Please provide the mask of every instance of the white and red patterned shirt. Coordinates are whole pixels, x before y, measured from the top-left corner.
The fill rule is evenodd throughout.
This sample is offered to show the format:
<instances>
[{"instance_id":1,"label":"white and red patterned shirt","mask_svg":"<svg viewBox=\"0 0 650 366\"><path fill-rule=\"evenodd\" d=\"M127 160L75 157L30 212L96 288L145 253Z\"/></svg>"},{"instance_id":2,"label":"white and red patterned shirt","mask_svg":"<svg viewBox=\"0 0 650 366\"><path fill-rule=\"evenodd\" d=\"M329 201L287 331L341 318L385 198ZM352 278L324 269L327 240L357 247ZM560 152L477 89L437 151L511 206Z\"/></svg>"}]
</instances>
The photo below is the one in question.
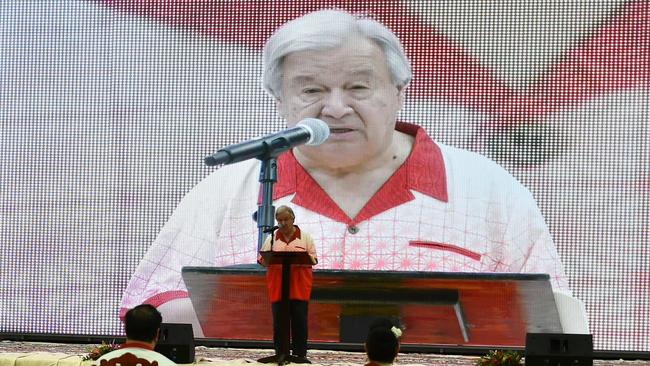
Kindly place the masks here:
<instances>
[{"instance_id":1,"label":"white and red patterned shirt","mask_svg":"<svg viewBox=\"0 0 650 366\"><path fill-rule=\"evenodd\" d=\"M130 342L122 344L119 349L110 352L104 355L92 363L93 366L101 366L101 362L105 360L110 361L122 357L128 353L139 359L145 359L151 363L156 362L158 366L176 366L176 363L160 353L154 351L154 347L146 343L134 341Z\"/></svg>"},{"instance_id":2,"label":"white and red patterned shirt","mask_svg":"<svg viewBox=\"0 0 650 366\"><path fill-rule=\"evenodd\" d=\"M510 174L494 162L478 154L433 142L423 129L412 124L398 123L396 129L416 137L410 156L354 218L348 217L296 160L292 153L282 154L278 160L278 182L274 188L274 205L291 205L300 221L301 228L312 235L319 254L319 269L483 272L549 273L553 289L569 291L566 276L547 226L531 193ZM255 263L257 259L257 227L251 216L256 211L259 194L259 161L251 160L218 169L192 189L183 199L148 251L131 278L123 297L121 307L127 309L144 302L157 306L171 300L189 296L180 274L182 266L223 266L245 263Z\"/></svg>"}]
</instances>

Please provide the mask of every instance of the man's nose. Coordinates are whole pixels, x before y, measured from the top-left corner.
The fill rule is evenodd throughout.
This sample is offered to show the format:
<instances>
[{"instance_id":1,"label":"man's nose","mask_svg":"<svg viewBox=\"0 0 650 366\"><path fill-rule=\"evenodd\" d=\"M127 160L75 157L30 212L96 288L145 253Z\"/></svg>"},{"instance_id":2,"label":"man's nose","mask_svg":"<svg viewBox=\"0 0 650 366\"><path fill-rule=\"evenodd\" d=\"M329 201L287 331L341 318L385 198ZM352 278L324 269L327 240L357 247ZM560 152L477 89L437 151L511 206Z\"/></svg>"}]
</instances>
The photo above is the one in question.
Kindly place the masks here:
<instances>
[{"instance_id":1,"label":"man's nose","mask_svg":"<svg viewBox=\"0 0 650 366\"><path fill-rule=\"evenodd\" d=\"M323 103L322 115L325 116L334 118L339 119L352 112L353 111L352 107L348 103L346 95L342 91L336 90L332 90L326 97Z\"/></svg>"}]
</instances>

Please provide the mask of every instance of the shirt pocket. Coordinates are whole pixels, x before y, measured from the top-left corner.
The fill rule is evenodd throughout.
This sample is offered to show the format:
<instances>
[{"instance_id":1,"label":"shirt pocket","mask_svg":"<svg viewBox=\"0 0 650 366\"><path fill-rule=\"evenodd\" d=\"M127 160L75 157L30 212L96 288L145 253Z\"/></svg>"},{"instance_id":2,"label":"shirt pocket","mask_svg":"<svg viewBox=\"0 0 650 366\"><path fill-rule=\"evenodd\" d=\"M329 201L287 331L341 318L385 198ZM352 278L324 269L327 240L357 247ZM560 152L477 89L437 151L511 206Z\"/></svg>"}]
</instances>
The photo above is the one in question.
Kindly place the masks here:
<instances>
[{"instance_id":1,"label":"shirt pocket","mask_svg":"<svg viewBox=\"0 0 650 366\"><path fill-rule=\"evenodd\" d=\"M481 258L481 254L475 252L458 246L453 244L436 242L431 241L415 240L409 240L409 246L411 247L428 248L434 250L446 251L451 252L462 255L469 258L480 262Z\"/></svg>"}]
</instances>

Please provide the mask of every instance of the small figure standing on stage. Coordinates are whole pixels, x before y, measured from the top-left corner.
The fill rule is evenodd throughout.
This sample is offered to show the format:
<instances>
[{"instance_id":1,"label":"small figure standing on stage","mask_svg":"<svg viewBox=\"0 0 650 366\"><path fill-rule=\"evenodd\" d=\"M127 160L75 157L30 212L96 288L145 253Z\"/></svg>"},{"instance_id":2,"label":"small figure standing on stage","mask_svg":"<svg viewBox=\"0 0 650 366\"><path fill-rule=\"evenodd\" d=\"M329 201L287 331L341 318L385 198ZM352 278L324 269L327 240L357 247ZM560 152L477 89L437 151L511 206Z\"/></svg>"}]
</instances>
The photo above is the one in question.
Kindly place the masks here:
<instances>
[{"instance_id":1,"label":"small figure standing on stage","mask_svg":"<svg viewBox=\"0 0 650 366\"><path fill-rule=\"evenodd\" d=\"M291 270L290 297L290 313L292 354L291 363L312 363L306 358L308 333L308 302L311 296L312 282L312 265L292 265ZM276 211L275 215L278 226L278 230L267 238L260 251L273 251L278 252L282 251L307 252L311 258L312 264L317 264L317 258L316 249L311 235L301 230L298 226L294 225L295 215L292 209L287 206L279 206ZM273 321L273 338L277 355L280 350L280 326L279 315L281 307L282 291L282 265L275 264L269 265L265 264L263 259L260 255L259 260L260 264L267 266L267 284L272 305Z\"/></svg>"}]
</instances>

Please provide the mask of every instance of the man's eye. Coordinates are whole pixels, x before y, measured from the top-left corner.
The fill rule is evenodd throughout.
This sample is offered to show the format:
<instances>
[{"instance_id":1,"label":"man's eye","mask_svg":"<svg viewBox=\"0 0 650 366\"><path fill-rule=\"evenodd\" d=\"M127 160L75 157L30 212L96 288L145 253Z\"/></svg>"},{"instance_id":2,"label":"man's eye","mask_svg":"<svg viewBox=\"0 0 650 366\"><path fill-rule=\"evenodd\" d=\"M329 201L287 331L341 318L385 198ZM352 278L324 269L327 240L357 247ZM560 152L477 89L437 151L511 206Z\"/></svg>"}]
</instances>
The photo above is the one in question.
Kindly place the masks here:
<instances>
[{"instance_id":1,"label":"man's eye","mask_svg":"<svg viewBox=\"0 0 650 366\"><path fill-rule=\"evenodd\" d=\"M368 86L360 84L356 84L358 85L353 85L352 84L351 89L356 90L363 90L368 89Z\"/></svg>"},{"instance_id":2,"label":"man's eye","mask_svg":"<svg viewBox=\"0 0 650 366\"><path fill-rule=\"evenodd\" d=\"M307 89L303 89L302 93L307 94L314 94L320 92L320 89L316 88L305 88Z\"/></svg>"}]
</instances>

